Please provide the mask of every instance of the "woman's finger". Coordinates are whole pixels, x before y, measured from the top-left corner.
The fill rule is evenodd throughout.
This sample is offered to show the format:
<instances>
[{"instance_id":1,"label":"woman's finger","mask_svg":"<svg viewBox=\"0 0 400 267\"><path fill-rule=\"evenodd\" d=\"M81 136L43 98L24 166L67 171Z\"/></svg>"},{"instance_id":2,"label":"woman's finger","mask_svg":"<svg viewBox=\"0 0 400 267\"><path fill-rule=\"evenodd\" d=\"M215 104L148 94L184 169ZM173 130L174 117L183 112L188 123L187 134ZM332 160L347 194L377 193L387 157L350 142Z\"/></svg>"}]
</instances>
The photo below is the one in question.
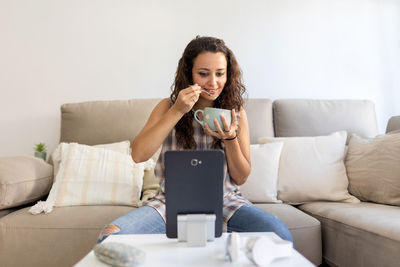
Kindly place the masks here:
<instances>
[{"instance_id":1,"label":"woman's finger","mask_svg":"<svg viewBox=\"0 0 400 267\"><path fill-rule=\"evenodd\" d=\"M200 87L196 85L197 86L192 86L182 90L180 93L180 96L181 100L188 104L192 104L197 102L201 93L201 89ZM178 97L179 99L179 96Z\"/></svg>"},{"instance_id":2,"label":"woman's finger","mask_svg":"<svg viewBox=\"0 0 400 267\"><path fill-rule=\"evenodd\" d=\"M208 123L205 122L204 124L204 128L207 134L211 136L217 137L218 139L218 136L215 132L211 130L208 124Z\"/></svg>"},{"instance_id":3,"label":"woman's finger","mask_svg":"<svg viewBox=\"0 0 400 267\"><path fill-rule=\"evenodd\" d=\"M201 91L194 91L196 92L192 92L191 97L194 97L197 103L197 99L198 100L201 93Z\"/></svg>"},{"instance_id":4,"label":"woman's finger","mask_svg":"<svg viewBox=\"0 0 400 267\"><path fill-rule=\"evenodd\" d=\"M201 93L201 87L199 85L195 84L195 85L190 86L182 90L181 92L187 95L189 95L193 93Z\"/></svg>"},{"instance_id":5,"label":"woman's finger","mask_svg":"<svg viewBox=\"0 0 400 267\"><path fill-rule=\"evenodd\" d=\"M201 93L201 87L197 85L194 85L189 87L185 89L184 88L185 92L183 93L183 97L186 101L185 102L189 104L194 105L198 100Z\"/></svg>"},{"instance_id":6,"label":"woman's finger","mask_svg":"<svg viewBox=\"0 0 400 267\"><path fill-rule=\"evenodd\" d=\"M186 113L190 111L196 103L198 101L200 93L201 93L201 87L196 84L196 85L191 86L180 91L177 98L176 102L174 104L178 109L184 113Z\"/></svg>"},{"instance_id":7,"label":"woman's finger","mask_svg":"<svg viewBox=\"0 0 400 267\"><path fill-rule=\"evenodd\" d=\"M237 122L237 118L235 109L232 109L231 116L232 116L232 120L231 124L235 124L236 126Z\"/></svg>"},{"instance_id":8,"label":"woman's finger","mask_svg":"<svg viewBox=\"0 0 400 267\"><path fill-rule=\"evenodd\" d=\"M217 119L215 118L213 122L214 122L215 127L218 133L222 136L226 135L225 134L220 125Z\"/></svg>"},{"instance_id":9,"label":"woman's finger","mask_svg":"<svg viewBox=\"0 0 400 267\"><path fill-rule=\"evenodd\" d=\"M222 123L224 128L223 131L225 132L229 132L231 127L229 126L227 121L224 115L222 114L220 115L221 121Z\"/></svg>"}]
</instances>

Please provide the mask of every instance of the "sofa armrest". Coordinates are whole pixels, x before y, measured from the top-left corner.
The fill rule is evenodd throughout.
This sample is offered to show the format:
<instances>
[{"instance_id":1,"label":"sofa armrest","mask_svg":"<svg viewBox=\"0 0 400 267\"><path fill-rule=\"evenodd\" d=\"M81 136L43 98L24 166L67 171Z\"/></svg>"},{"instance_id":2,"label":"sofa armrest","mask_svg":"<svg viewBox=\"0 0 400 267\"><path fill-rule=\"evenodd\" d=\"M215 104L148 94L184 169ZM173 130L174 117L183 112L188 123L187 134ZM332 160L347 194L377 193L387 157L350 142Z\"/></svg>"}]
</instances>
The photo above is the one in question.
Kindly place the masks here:
<instances>
[{"instance_id":1,"label":"sofa armrest","mask_svg":"<svg viewBox=\"0 0 400 267\"><path fill-rule=\"evenodd\" d=\"M0 210L18 206L32 202L39 199L48 193L52 185L53 177L53 167L41 159L25 156L18 156L14 157L0 157Z\"/></svg>"},{"instance_id":2,"label":"sofa armrest","mask_svg":"<svg viewBox=\"0 0 400 267\"><path fill-rule=\"evenodd\" d=\"M387 125L386 132L387 133L394 131L400 130L400 116L394 116L390 118Z\"/></svg>"}]
</instances>

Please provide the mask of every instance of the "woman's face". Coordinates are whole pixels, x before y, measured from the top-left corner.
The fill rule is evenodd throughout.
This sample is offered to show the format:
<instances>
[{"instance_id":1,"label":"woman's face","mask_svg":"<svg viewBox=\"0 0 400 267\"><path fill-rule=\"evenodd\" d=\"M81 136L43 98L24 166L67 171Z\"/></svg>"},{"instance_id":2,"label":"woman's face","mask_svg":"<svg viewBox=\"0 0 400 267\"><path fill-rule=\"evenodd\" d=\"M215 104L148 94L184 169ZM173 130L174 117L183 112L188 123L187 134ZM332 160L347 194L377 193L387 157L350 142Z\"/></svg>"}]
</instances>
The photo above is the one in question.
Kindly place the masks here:
<instances>
[{"instance_id":1,"label":"woman's face","mask_svg":"<svg viewBox=\"0 0 400 267\"><path fill-rule=\"evenodd\" d=\"M215 53L211 52L203 52L197 56L194 60L192 72L193 82L195 84L197 84L203 88L206 92L202 92L200 96L207 100L215 100L221 93L224 88L225 84L227 80L227 61L224 53L220 52Z\"/></svg>"}]
</instances>

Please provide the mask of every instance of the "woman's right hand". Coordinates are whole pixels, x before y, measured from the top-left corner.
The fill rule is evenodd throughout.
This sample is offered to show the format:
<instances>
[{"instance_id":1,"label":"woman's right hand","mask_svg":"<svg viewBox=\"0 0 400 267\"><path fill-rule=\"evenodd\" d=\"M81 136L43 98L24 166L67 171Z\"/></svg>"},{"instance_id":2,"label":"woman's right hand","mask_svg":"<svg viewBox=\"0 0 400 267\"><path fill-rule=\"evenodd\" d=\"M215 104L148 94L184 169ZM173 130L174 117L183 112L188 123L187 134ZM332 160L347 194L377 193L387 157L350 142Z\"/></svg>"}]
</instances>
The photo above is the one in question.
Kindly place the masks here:
<instances>
[{"instance_id":1,"label":"woman's right hand","mask_svg":"<svg viewBox=\"0 0 400 267\"><path fill-rule=\"evenodd\" d=\"M190 111L198 100L201 93L201 88L199 85L195 84L193 85L188 87L180 91L176 100L173 106L183 115Z\"/></svg>"}]
</instances>

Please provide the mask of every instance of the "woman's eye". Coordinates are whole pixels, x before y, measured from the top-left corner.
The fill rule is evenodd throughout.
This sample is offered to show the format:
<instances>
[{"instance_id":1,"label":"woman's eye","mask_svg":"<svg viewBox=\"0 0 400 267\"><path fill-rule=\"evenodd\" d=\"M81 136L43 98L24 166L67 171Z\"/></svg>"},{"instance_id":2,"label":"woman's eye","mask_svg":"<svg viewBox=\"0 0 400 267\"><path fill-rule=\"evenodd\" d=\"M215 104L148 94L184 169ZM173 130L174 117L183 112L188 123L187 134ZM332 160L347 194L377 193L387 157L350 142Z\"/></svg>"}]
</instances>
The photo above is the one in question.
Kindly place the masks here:
<instances>
[{"instance_id":1,"label":"woman's eye","mask_svg":"<svg viewBox=\"0 0 400 267\"><path fill-rule=\"evenodd\" d=\"M198 74L202 77L205 77L209 74L207 73L201 72Z\"/></svg>"},{"instance_id":2,"label":"woman's eye","mask_svg":"<svg viewBox=\"0 0 400 267\"><path fill-rule=\"evenodd\" d=\"M217 75L219 77L223 76L225 73L223 72L218 72Z\"/></svg>"}]
</instances>

